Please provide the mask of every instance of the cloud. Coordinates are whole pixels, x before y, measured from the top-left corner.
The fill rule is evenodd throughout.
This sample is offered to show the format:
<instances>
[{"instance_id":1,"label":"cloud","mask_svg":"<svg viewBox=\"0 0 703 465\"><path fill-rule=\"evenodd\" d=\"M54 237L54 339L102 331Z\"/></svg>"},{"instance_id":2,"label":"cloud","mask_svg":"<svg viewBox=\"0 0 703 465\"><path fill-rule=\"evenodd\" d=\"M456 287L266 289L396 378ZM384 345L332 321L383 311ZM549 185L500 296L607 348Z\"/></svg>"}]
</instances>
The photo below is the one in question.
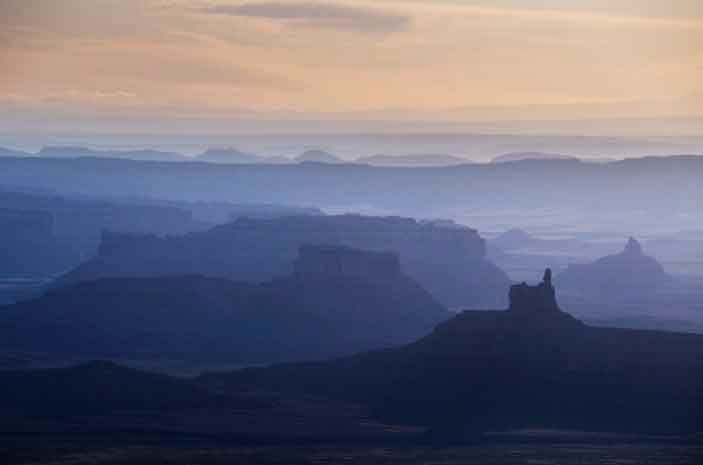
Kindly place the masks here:
<instances>
[{"instance_id":1,"label":"cloud","mask_svg":"<svg viewBox=\"0 0 703 465\"><path fill-rule=\"evenodd\" d=\"M387 11L363 7L355 7L346 5L310 2L263 2L261 3L247 3L239 5L217 5L209 7L204 10L209 13L216 14L276 20L314 27L339 28L364 32L393 32L408 29L410 22L410 16Z\"/></svg>"}]
</instances>

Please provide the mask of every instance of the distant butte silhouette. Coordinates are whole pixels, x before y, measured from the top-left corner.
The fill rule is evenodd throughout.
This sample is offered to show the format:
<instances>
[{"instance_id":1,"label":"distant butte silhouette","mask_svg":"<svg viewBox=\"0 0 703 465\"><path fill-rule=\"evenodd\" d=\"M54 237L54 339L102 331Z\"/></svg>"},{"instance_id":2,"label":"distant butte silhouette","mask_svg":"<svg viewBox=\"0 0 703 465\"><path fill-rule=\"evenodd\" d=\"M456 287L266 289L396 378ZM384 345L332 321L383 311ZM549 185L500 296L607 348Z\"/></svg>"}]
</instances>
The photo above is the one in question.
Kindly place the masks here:
<instances>
[{"instance_id":1,"label":"distant butte silhouette","mask_svg":"<svg viewBox=\"0 0 703 465\"><path fill-rule=\"evenodd\" d=\"M645 254L642 245L634 238L630 236L622 252L616 254L603 257L592 263L571 265L556 277L556 282L566 293L607 299L624 295L638 295L651 293L671 279L659 262L653 258Z\"/></svg>"}]
</instances>

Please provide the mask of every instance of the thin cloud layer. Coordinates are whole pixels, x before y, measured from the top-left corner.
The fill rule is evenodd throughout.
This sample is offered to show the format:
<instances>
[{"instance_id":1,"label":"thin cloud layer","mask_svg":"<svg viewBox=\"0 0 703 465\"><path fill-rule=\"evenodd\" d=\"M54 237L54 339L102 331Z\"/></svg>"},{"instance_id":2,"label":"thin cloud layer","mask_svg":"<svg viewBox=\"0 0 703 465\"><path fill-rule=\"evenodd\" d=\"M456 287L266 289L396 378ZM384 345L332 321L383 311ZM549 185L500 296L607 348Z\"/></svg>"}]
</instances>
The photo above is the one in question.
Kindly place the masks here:
<instances>
[{"instance_id":1,"label":"thin cloud layer","mask_svg":"<svg viewBox=\"0 0 703 465\"><path fill-rule=\"evenodd\" d=\"M408 29L411 17L378 9L326 3L304 2L283 3L279 2L264 2L262 3L248 3L240 5L229 5L225 4L212 6L205 9L207 13L285 21L310 26L330 28L341 28L369 32L393 32Z\"/></svg>"},{"instance_id":2,"label":"thin cloud layer","mask_svg":"<svg viewBox=\"0 0 703 465\"><path fill-rule=\"evenodd\" d=\"M551 119L695 117L703 115L703 101L692 97L703 93L703 23L700 0L673 0L666 5L654 0L439 0L60 0L0 0L0 108L0 126L8 127L8 119L27 111L40 119L63 109L106 117L120 111L153 117L157 121L170 115L205 118L235 114L242 108L264 119L334 119L452 121Z\"/></svg>"}]
</instances>

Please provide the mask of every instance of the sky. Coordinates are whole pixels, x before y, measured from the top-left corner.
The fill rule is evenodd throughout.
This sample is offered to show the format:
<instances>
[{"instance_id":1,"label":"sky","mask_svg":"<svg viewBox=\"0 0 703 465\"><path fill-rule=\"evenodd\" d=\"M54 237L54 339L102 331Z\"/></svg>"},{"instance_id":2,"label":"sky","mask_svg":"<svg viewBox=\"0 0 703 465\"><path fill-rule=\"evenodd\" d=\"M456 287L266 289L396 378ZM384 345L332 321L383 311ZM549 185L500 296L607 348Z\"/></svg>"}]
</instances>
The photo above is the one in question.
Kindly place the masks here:
<instances>
[{"instance_id":1,"label":"sky","mask_svg":"<svg viewBox=\"0 0 703 465\"><path fill-rule=\"evenodd\" d=\"M592 119L690 119L703 117L703 0L332 0L328 1L134 0L0 0L0 124L9 130L182 130L189 127L226 129L244 121L275 131L295 121L355 122L394 121L472 122L485 121L568 121Z\"/></svg>"}]
</instances>

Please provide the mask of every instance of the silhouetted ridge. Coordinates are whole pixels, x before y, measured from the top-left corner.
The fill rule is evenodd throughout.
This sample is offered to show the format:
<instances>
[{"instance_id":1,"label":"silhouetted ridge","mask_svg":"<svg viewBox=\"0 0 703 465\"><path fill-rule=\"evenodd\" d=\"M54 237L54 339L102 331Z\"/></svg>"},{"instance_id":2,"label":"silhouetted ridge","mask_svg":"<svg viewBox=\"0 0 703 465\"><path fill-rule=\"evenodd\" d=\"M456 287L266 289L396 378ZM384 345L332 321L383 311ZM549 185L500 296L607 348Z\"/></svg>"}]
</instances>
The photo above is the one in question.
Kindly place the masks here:
<instances>
[{"instance_id":1,"label":"silhouetted ridge","mask_svg":"<svg viewBox=\"0 0 703 465\"><path fill-rule=\"evenodd\" d=\"M121 276L160 276L192 273L249 282L262 282L291 272L301 245L328 245L343 246L367 251L396 253L402 270L415 280L447 307L493 307L505 305L505 297L510 281L506 274L486 259L485 242L475 230L449 222L423 222L408 218L349 215L327 216L297 215L274 218L241 218L205 231L179 236L158 237L154 236L104 233L99 254L60 278L58 284Z\"/></svg>"},{"instance_id":2,"label":"silhouetted ridge","mask_svg":"<svg viewBox=\"0 0 703 465\"><path fill-rule=\"evenodd\" d=\"M362 403L384 421L401 422L431 427L438 437L461 438L478 432L541 428L580 431L677 434L701 431L703 423L703 337L699 335L589 327L559 309L548 269L542 283L535 286L520 284L511 289L511 309L504 311L466 311L438 325L431 334L413 343L397 348L361 354L328 362L279 366L203 376L200 382L234 390L266 389L309 396L313 394Z\"/></svg>"},{"instance_id":3,"label":"silhouetted ridge","mask_svg":"<svg viewBox=\"0 0 703 465\"><path fill-rule=\"evenodd\" d=\"M180 409L216 407L222 404L221 398L198 387L175 378L128 368L106 361L95 361L71 367L24 371L0 371L0 410L3 414L0 423L15 417L25 420L30 417L77 417L138 410L143 412L172 411Z\"/></svg>"}]
</instances>

